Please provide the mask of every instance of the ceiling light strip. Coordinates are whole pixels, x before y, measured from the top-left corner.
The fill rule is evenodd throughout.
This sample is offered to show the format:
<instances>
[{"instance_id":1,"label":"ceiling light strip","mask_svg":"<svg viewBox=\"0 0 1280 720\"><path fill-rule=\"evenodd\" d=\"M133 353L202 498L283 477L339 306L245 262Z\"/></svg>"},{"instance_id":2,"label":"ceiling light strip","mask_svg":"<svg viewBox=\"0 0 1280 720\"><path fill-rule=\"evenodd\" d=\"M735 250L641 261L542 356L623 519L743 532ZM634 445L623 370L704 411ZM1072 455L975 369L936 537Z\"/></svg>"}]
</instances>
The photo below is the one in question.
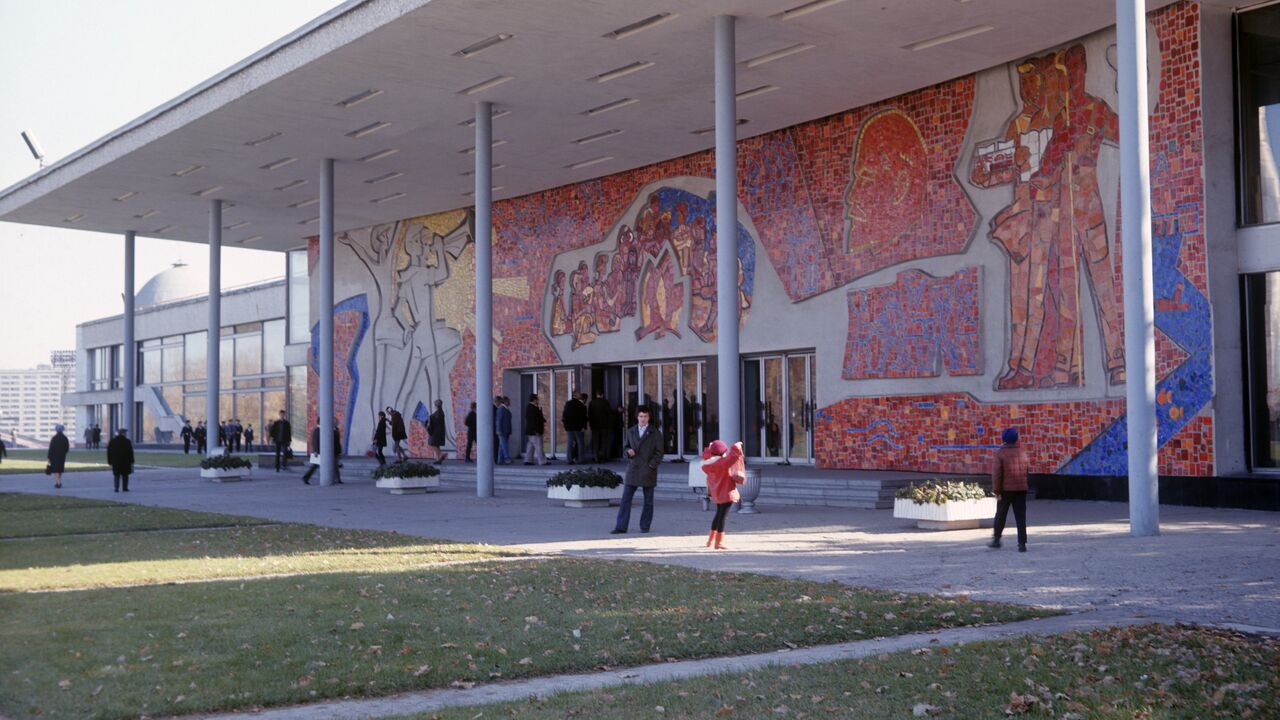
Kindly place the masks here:
<instances>
[{"instance_id":1,"label":"ceiling light strip","mask_svg":"<svg viewBox=\"0 0 1280 720\"><path fill-rule=\"evenodd\" d=\"M470 176L474 175L475 171L474 169L469 169L460 173L461 176ZM497 164L491 166L490 170L496 170L504 168L506 164Z\"/></svg>"},{"instance_id":2,"label":"ceiling light strip","mask_svg":"<svg viewBox=\"0 0 1280 720\"><path fill-rule=\"evenodd\" d=\"M265 170L274 170L291 164L297 161L298 158L294 157L285 157L261 166L260 169Z\"/></svg>"},{"instance_id":3,"label":"ceiling light strip","mask_svg":"<svg viewBox=\"0 0 1280 720\"><path fill-rule=\"evenodd\" d=\"M66 223L72 223L77 221L85 217L85 213L77 213L67 217L64 217L62 221Z\"/></svg>"},{"instance_id":4,"label":"ceiling light strip","mask_svg":"<svg viewBox=\"0 0 1280 720\"><path fill-rule=\"evenodd\" d=\"M566 169L579 169L606 162L613 160L614 156L602 156L582 161L565 166Z\"/></svg>"},{"instance_id":5,"label":"ceiling light strip","mask_svg":"<svg viewBox=\"0 0 1280 720\"><path fill-rule=\"evenodd\" d=\"M663 12L649 17L639 21L616 29L602 36L609 39L619 40L623 39L673 20L679 16L678 14Z\"/></svg>"},{"instance_id":6,"label":"ceiling light strip","mask_svg":"<svg viewBox=\"0 0 1280 720\"><path fill-rule=\"evenodd\" d=\"M656 63L649 61L638 61L619 67L595 76L590 79L597 83L602 83L607 82L653 67Z\"/></svg>"},{"instance_id":7,"label":"ceiling light strip","mask_svg":"<svg viewBox=\"0 0 1280 720\"><path fill-rule=\"evenodd\" d=\"M280 131L276 131L257 139L245 142L244 145L250 147L256 147L276 138L281 136L284 133Z\"/></svg>"},{"instance_id":8,"label":"ceiling light strip","mask_svg":"<svg viewBox=\"0 0 1280 720\"><path fill-rule=\"evenodd\" d=\"M466 154L470 155L475 154L476 150L474 146L465 148L458 151L459 154ZM507 144L508 140L502 139L493 141L490 147L495 148Z\"/></svg>"},{"instance_id":9,"label":"ceiling light strip","mask_svg":"<svg viewBox=\"0 0 1280 720\"><path fill-rule=\"evenodd\" d=\"M224 226L224 230L235 230L249 225L251 221L243 220L236 223L229 225Z\"/></svg>"},{"instance_id":10,"label":"ceiling light strip","mask_svg":"<svg viewBox=\"0 0 1280 720\"><path fill-rule=\"evenodd\" d=\"M396 172L391 172L372 178L366 179L364 183L374 185L390 181L398 178L404 176L403 172L394 171Z\"/></svg>"},{"instance_id":11,"label":"ceiling light strip","mask_svg":"<svg viewBox=\"0 0 1280 720\"><path fill-rule=\"evenodd\" d=\"M693 135L704 135L714 133L715 129L715 125L690 131ZM741 126L746 124L750 121L745 118L739 118L736 123L737 126Z\"/></svg>"},{"instance_id":12,"label":"ceiling light strip","mask_svg":"<svg viewBox=\"0 0 1280 720\"><path fill-rule=\"evenodd\" d=\"M200 197L206 197L224 189L224 187L220 185L215 185L192 193L193 196Z\"/></svg>"},{"instance_id":13,"label":"ceiling light strip","mask_svg":"<svg viewBox=\"0 0 1280 720\"><path fill-rule=\"evenodd\" d=\"M401 198L406 196L406 193L402 192L398 192L389 195L377 198L371 199L369 203L376 204L380 204Z\"/></svg>"},{"instance_id":14,"label":"ceiling light strip","mask_svg":"<svg viewBox=\"0 0 1280 720\"><path fill-rule=\"evenodd\" d=\"M760 96L780 89L780 87L775 85L764 85L737 93L736 100L740 101Z\"/></svg>"},{"instance_id":15,"label":"ceiling light strip","mask_svg":"<svg viewBox=\"0 0 1280 720\"><path fill-rule=\"evenodd\" d=\"M359 161L364 162L370 162L385 158L395 154L399 152L398 149L387 148L359 158Z\"/></svg>"},{"instance_id":16,"label":"ceiling light strip","mask_svg":"<svg viewBox=\"0 0 1280 720\"><path fill-rule=\"evenodd\" d=\"M295 203L289 205L290 208L297 209L308 207L317 204L320 200L317 198L312 198L306 200Z\"/></svg>"},{"instance_id":17,"label":"ceiling light strip","mask_svg":"<svg viewBox=\"0 0 1280 720\"><path fill-rule=\"evenodd\" d=\"M621 129L612 129L574 140L573 144L583 145L602 140L622 134L625 131Z\"/></svg>"},{"instance_id":18,"label":"ceiling light strip","mask_svg":"<svg viewBox=\"0 0 1280 720\"><path fill-rule=\"evenodd\" d=\"M315 223L319 221L319 216L315 216L298 222L299 225L307 225Z\"/></svg>"},{"instance_id":19,"label":"ceiling light strip","mask_svg":"<svg viewBox=\"0 0 1280 720\"><path fill-rule=\"evenodd\" d=\"M493 35L466 47L453 54L458 57L469 58L487 49L514 38L514 34L505 32Z\"/></svg>"},{"instance_id":20,"label":"ceiling light strip","mask_svg":"<svg viewBox=\"0 0 1280 720\"><path fill-rule=\"evenodd\" d=\"M118 202L124 202L140 194L136 191L129 191L113 198L113 201Z\"/></svg>"},{"instance_id":21,"label":"ceiling light strip","mask_svg":"<svg viewBox=\"0 0 1280 720\"><path fill-rule=\"evenodd\" d=\"M791 20L821 10L825 9L844 2L846 0L813 0L813 1L796 6L771 16L772 19Z\"/></svg>"},{"instance_id":22,"label":"ceiling light strip","mask_svg":"<svg viewBox=\"0 0 1280 720\"><path fill-rule=\"evenodd\" d=\"M947 34L923 40L903 46L904 50L919 51L928 49L978 35L994 30L992 25L979 25L963 29Z\"/></svg>"},{"instance_id":23,"label":"ceiling light strip","mask_svg":"<svg viewBox=\"0 0 1280 720\"><path fill-rule=\"evenodd\" d=\"M174 229L176 226L172 224L169 224L156 229L150 234L156 234L156 235L165 233L170 230Z\"/></svg>"},{"instance_id":24,"label":"ceiling light strip","mask_svg":"<svg viewBox=\"0 0 1280 720\"><path fill-rule=\"evenodd\" d=\"M353 138L361 138L390 126L391 122L378 121L347 133L346 136Z\"/></svg>"},{"instance_id":25,"label":"ceiling light strip","mask_svg":"<svg viewBox=\"0 0 1280 720\"><path fill-rule=\"evenodd\" d=\"M150 209L142 213L134 215L135 219L147 219L156 215L158 215L160 211L154 209Z\"/></svg>"},{"instance_id":26,"label":"ceiling light strip","mask_svg":"<svg viewBox=\"0 0 1280 720\"><path fill-rule=\"evenodd\" d=\"M335 106L346 108L354 107L360 104L384 94L384 91L380 89L368 89L361 92L336 102Z\"/></svg>"},{"instance_id":27,"label":"ceiling light strip","mask_svg":"<svg viewBox=\"0 0 1280 720\"><path fill-rule=\"evenodd\" d=\"M203 165L192 165L170 174L175 177L185 177L189 175L205 168Z\"/></svg>"},{"instance_id":28,"label":"ceiling light strip","mask_svg":"<svg viewBox=\"0 0 1280 720\"><path fill-rule=\"evenodd\" d=\"M259 241L263 239L263 235L256 235L246 238L240 242L242 244L246 244Z\"/></svg>"},{"instance_id":29,"label":"ceiling light strip","mask_svg":"<svg viewBox=\"0 0 1280 720\"><path fill-rule=\"evenodd\" d=\"M504 186L491 186L491 192L496 192L504 189ZM462 193L463 196L469 197L474 195L474 190L469 190Z\"/></svg>"},{"instance_id":30,"label":"ceiling light strip","mask_svg":"<svg viewBox=\"0 0 1280 720\"><path fill-rule=\"evenodd\" d=\"M309 180L305 179L298 179L281 186L273 188L277 191L285 191L304 185L308 184Z\"/></svg>"},{"instance_id":31,"label":"ceiling light strip","mask_svg":"<svg viewBox=\"0 0 1280 720\"><path fill-rule=\"evenodd\" d=\"M514 79L514 76L504 75L499 75L479 83L460 90L457 94L468 96L474 95L504 84Z\"/></svg>"},{"instance_id":32,"label":"ceiling light strip","mask_svg":"<svg viewBox=\"0 0 1280 720\"><path fill-rule=\"evenodd\" d=\"M804 52L814 49L817 46L809 43L800 43L751 58L742 62L742 65L747 68L753 68Z\"/></svg>"},{"instance_id":33,"label":"ceiling light strip","mask_svg":"<svg viewBox=\"0 0 1280 720\"><path fill-rule=\"evenodd\" d=\"M580 113L587 116L594 116L625 107L640 102L636 99L630 98L622 98L622 99L591 108Z\"/></svg>"},{"instance_id":34,"label":"ceiling light strip","mask_svg":"<svg viewBox=\"0 0 1280 720\"><path fill-rule=\"evenodd\" d=\"M493 111L491 115L491 119L498 119L509 115L512 113L508 108L503 110ZM476 123L474 116L458 123L459 126L468 127L473 127Z\"/></svg>"}]
</instances>

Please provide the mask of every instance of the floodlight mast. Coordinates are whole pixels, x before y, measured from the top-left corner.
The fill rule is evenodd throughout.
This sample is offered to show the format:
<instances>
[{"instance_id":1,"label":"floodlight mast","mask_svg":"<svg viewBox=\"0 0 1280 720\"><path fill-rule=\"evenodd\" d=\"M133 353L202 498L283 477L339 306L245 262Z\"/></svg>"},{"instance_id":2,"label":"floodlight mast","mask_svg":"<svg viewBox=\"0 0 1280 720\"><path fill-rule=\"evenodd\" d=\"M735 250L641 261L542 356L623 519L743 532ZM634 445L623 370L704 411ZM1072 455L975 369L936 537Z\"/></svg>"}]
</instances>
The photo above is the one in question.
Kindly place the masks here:
<instances>
[{"instance_id":1,"label":"floodlight mast","mask_svg":"<svg viewBox=\"0 0 1280 720\"><path fill-rule=\"evenodd\" d=\"M28 130L23 130L21 135L33 156L39 163L40 168L43 169L45 156L39 143L32 132Z\"/></svg>"}]
</instances>

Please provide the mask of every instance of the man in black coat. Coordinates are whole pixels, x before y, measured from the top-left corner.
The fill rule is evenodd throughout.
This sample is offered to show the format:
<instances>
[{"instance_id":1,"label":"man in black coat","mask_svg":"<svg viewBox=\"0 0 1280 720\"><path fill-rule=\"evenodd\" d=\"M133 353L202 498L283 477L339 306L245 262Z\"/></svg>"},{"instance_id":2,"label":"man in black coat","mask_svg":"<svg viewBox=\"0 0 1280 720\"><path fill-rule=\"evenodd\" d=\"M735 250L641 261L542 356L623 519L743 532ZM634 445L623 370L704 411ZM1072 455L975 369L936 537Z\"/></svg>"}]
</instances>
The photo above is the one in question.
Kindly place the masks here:
<instances>
[{"instance_id":1,"label":"man in black coat","mask_svg":"<svg viewBox=\"0 0 1280 720\"><path fill-rule=\"evenodd\" d=\"M538 404L538 394L531 394L524 415L523 431L526 437L524 456L524 465L534 465L535 458L538 465L545 465L547 461L544 454L543 445L543 439L546 421L542 410Z\"/></svg>"},{"instance_id":2,"label":"man in black coat","mask_svg":"<svg viewBox=\"0 0 1280 720\"><path fill-rule=\"evenodd\" d=\"M189 420L186 420L180 434L183 442L184 454L189 454L190 447L194 432Z\"/></svg>"},{"instance_id":3,"label":"man in black coat","mask_svg":"<svg viewBox=\"0 0 1280 720\"><path fill-rule=\"evenodd\" d=\"M93 427L93 445L94 449L100 449L102 431L100 425L95 424Z\"/></svg>"},{"instance_id":4,"label":"man in black coat","mask_svg":"<svg viewBox=\"0 0 1280 720\"><path fill-rule=\"evenodd\" d=\"M335 417L333 435L333 448L335 460L335 470L334 484L343 484L340 477L340 465L337 461L341 456L341 434L338 425L338 421ZM320 436L320 428L318 424L313 429L310 439L311 454L318 456L321 451ZM320 464L311 464L302 479L305 484L310 484L309 479L319 468Z\"/></svg>"},{"instance_id":5,"label":"man in black coat","mask_svg":"<svg viewBox=\"0 0 1280 720\"><path fill-rule=\"evenodd\" d=\"M571 396L562 409L562 424L568 435L568 442L566 454L568 464L575 464L581 461L585 461L585 437L584 432L587 426L588 410L584 400L575 395Z\"/></svg>"},{"instance_id":6,"label":"man in black coat","mask_svg":"<svg viewBox=\"0 0 1280 720\"><path fill-rule=\"evenodd\" d=\"M610 423L612 412L609 402L605 399L602 392L597 391L587 407L587 415L592 437L593 460L598 463L608 461L610 453L609 449L611 444Z\"/></svg>"},{"instance_id":7,"label":"man in black coat","mask_svg":"<svg viewBox=\"0 0 1280 720\"><path fill-rule=\"evenodd\" d=\"M446 454L444 450L447 440L447 434L446 423L442 400L436 399L434 403L434 411L429 415L426 427L428 438L428 445L434 448L437 456L436 465L442 464Z\"/></svg>"},{"instance_id":8,"label":"man in black coat","mask_svg":"<svg viewBox=\"0 0 1280 720\"><path fill-rule=\"evenodd\" d=\"M465 461L469 463L472 462L471 456L473 448L476 442L477 424L477 407L475 402L471 402L469 412L464 421L467 431L467 442L465 450Z\"/></svg>"},{"instance_id":9,"label":"man in black coat","mask_svg":"<svg viewBox=\"0 0 1280 720\"><path fill-rule=\"evenodd\" d=\"M270 437L274 445L275 453L275 472L280 472L283 462L287 468L287 452L292 439L292 430L285 411L281 409L278 419L272 423L269 432Z\"/></svg>"},{"instance_id":10,"label":"man in black coat","mask_svg":"<svg viewBox=\"0 0 1280 720\"><path fill-rule=\"evenodd\" d=\"M384 450L388 443L387 437L388 429L388 420L385 412L381 411L378 414L378 419L372 440L376 456L380 466L386 466L386 461Z\"/></svg>"},{"instance_id":11,"label":"man in black coat","mask_svg":"<svg viewBox=\"0 0 1280 720\"><path fill-rule=\"evenodd\" d=\"M653 514L653 501L658 469L664 454L662 432L650 424L650 414L647 407L642 406L637 412L637 425L627 431L624 443L624 453L629 460L624 483L624 492L615 526L610 534L622 534L628 531L633 498L637 487L643 490L643 507L640 519L640 529L644 534L650 531Z\"/></svg>"},{"instance_id":12,"label":"man in black coat","mask_svg":"<svg viewBox=\"0 0 1280 720\"><path fill-rule=\"evenodd\" d=\"M128 484L130 475L133 469L134 455L132 443L128 438L126 429L122 428L118 430L117 435L108 442L106 453L108 463L112 468L114 488L114 492L129 491Z\"/></svg>"},{"instance_id":13,"label":"man in black coat","mask_svg":"<svg viewBox=\"0 0 1280 720\"><path fill-rule=\"evenodd\" d=\"M207 429L205 421L200 421L193 431L193 436L196 442L197 449L197 453L201 455L205 454L207 447Z\"/></svg>"}]
</instances>

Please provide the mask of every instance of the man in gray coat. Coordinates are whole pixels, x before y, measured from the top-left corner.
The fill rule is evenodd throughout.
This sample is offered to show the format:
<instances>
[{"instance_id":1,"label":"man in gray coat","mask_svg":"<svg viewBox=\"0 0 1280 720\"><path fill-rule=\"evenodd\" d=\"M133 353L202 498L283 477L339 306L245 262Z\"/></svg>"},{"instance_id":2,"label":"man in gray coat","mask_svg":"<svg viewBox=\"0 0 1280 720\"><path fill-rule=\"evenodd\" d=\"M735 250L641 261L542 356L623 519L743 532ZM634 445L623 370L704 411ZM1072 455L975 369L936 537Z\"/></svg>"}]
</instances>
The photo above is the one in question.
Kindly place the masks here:
<instances>
[{"instance_id":1,"label":"man in gray coat","mask_svg":"<svg viewBox=\"0 0 1280 720\"><path fill-rule=\"evenodd\" d=\"M657 478L658 467L663 458L664 448L662 433L650 424L650 413L646 407L641 407L637 413L637 425L627 430L624 442L624 453L629 460L624 483L624 492L615 526L610 534L622 534L628 532L632 501L637 488L642 488L644 501L640 521L641 533L649 533L653 514L653 501Z\"/></svg>"}]
</instances>

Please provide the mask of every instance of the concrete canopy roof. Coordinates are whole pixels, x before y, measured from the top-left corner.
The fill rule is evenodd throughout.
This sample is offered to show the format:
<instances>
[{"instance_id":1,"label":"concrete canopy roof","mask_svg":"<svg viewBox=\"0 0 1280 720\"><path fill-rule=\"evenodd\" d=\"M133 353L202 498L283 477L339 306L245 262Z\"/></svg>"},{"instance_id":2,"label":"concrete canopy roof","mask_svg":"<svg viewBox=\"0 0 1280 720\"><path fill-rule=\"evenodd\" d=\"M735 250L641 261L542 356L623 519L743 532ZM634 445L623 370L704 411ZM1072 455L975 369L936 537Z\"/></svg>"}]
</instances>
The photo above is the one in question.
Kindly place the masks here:
<instances>
[{"instance_id":1,"label":"concrete canopy roof","mask_svg":"<svg viewBox=\"0 0 1280 720\"><path fill-rule=\"evenodd\" d=\"M318 232L318 178L322 158L336 158L336 229L346 229L470 205L474 108L477 101L495 102L495 201L605 175L713 147L713 134L695 132L713 124L713 16L737 15L738 93L774 87L739 101L740 137L753 136L842 111L1022 57L1114 24L1114 0L546 0L351 0L181 96L0 193L0 221L206 242L209 199L226 200L224 243L271 250L291 249ZM616 39L607 34L664 12L671 18ZM500 33L513 37L466 57L459 51ZM636 63L653 63L604 82L596 76ZM770 62L748 61L805 44L813 46ZM463 90L502 76L511 79L469 95ZM636 101L606 112L586 111L628 99ZM1170 0L1150 0L1149 9L1169 4Z\"/></svg>"}]
</instances>

